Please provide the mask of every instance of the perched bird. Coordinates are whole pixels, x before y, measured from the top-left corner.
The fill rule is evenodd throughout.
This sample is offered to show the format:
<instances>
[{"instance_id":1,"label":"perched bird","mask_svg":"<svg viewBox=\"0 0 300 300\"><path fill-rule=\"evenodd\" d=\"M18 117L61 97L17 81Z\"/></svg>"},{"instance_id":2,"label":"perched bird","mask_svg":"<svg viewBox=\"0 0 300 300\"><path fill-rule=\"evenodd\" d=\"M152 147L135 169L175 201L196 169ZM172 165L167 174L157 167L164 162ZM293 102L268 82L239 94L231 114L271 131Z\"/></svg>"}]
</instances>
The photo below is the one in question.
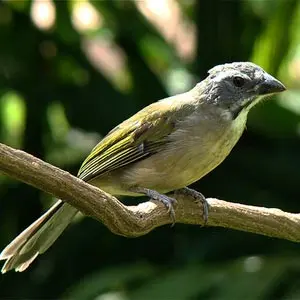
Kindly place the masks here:
<instances>
[{"instance_id":1,"label":"perched bird","mask_svg":"<svg viewBox=\"0 0 300 300\"><path fill-rule=\"evenodd\" d=\"M78 177L87 182L113 195L147 196L164 203L174 219L173 205L176 200L166 195L168 192L175 191L190 193L199 198L207 210L207 204L201 194L185 187L203 177L221 163L228 155L240 137L244 129L249 110L265 96L271 94L284 91L285 87L282 83L264 71L261 67L249 62L235 62L216 66L209 71L209 76L187 92L158 101L146 107L113 129L96 145L79 170ZM24 271L38 255L45 252L54 242L76 215L78 210L59 199L49 210L11 242L1 253L0 258L6 261L2 269L2 274L12 269L19 271ZM206 209L203 217L208 218Z\"/></svg>"}]
</instances>

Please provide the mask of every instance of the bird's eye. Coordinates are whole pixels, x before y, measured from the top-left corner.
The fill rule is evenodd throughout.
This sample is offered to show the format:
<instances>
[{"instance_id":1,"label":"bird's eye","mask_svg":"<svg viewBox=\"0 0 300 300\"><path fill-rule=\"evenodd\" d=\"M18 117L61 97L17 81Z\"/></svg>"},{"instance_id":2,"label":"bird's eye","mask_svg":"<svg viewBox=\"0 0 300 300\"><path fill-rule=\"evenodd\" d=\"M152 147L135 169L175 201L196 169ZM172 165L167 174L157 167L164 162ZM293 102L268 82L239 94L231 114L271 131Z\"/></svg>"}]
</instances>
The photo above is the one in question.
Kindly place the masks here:
<instances>
[{"instance_id":1,"label":"bird's eye","mask_svg":"<svg viewBox=\"0 0 300 300\"><path fill-rule=\"evenodd\" d=\"M245 79L239 76L235 76L233 79L233 83L235 86L240 88L241 87L245 84Z\"/></svg>"}]
</instances>

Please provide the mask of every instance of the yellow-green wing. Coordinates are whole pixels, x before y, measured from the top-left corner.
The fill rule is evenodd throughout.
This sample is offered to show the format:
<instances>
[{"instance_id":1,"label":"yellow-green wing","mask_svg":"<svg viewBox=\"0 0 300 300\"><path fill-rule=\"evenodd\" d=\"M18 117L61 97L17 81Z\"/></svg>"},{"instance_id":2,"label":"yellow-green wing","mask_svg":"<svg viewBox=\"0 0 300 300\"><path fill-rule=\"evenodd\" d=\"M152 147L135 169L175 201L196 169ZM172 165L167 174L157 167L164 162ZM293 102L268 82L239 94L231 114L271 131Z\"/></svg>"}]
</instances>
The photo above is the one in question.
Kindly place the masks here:
<instances>
[{"instance_id":1,"label":"yellow-green wing","mask_svg":"<svg viewBox=\"0 0 300 300\"><path fill-rule=\"evenodd\" d=\"M173 125L168 118L167 114L168 110L160 111L158 114L158 110L154 108L158 103L154 103L136 114L116 127L96 145L90 154L83 163L78 173L78 177L86 181L88 181L94 178L139 160L156 152L162 144L166 143L166 138L173 129Z\"/></svg>"}]
</instances>

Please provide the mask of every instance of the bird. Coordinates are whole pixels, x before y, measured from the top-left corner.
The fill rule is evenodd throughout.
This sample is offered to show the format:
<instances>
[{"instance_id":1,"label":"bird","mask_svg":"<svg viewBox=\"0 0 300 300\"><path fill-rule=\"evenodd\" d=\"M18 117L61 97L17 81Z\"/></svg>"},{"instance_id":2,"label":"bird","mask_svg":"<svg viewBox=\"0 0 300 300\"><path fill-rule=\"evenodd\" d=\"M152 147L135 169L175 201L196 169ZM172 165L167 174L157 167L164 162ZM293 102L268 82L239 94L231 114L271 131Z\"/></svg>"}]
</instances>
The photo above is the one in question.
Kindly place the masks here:
<instances>
[{"instance_id":1,"label":"bird","mask_svg":"<svg viewBox=\"0 0 300 300\"><path fill-rule=\"evenodd\" d=\"M281 82L269 74L259 66L251 62L234 62L218 65L210 69L206 78L198 83L189 91L154 102L121 123L109 132L92 150L80 167L78 174L79 178L115 196L147 196L154 200L161 201L169 211L171 218L175 220L174 206L177 200L167 195L171 192L187 193L199 198L204 208L203 216L207 221L208 213L208 207L204 196L199 192L189 189L189 185L199 180L218 166L229 154L241 136L245 128L248 112L265 97L276 93L283 92L286 88ZM55 241L72 221L79 210L59 199L51 208L13 240L0 254L0 260L6 260L1 273L14 269L20 272L28 268L38 255L44 253Z\"/></svg>"}]
</instances>

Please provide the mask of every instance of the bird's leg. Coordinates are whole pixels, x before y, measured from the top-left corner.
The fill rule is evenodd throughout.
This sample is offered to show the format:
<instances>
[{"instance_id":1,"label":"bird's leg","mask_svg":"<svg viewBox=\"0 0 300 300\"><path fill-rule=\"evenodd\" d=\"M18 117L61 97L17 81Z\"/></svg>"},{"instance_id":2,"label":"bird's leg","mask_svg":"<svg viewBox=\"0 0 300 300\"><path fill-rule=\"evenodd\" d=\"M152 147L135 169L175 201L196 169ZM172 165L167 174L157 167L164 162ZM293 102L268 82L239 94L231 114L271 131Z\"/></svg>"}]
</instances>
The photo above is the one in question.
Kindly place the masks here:
<instances>
[{"instance_id":1,"label":"bird's leg","mask_svg":"<svg viewBox=\"0 0 300 300\"><path fill-rule=\"evenodd\" d=\"M169 197L163 194L158 193L157 191L145 188L139 187L133 187L135 188L131 188L131 191L138 193L143 194L152 199L155 200L159 201L164 204L167 209L168 213L169 213L173 223L172 225L176 224L175 223L175 213L173 205L174 205L177 203L176 199Z\"/></svg>"},{"instance_id":2,"label":"bird's leg","mask_svg":"<svg viewBox=\"0 0 300 300\"><path fill-rule=\"evenodd\" d=\"M179 189L175 191L175 194L179 195L188 196L192 197L198 205L200 202L203 208L203 214L204 226L207 224L208 218L209 205L206 199L203 194L195 190L185 187L186 188Z\"/></svg>"}]
</instances>

